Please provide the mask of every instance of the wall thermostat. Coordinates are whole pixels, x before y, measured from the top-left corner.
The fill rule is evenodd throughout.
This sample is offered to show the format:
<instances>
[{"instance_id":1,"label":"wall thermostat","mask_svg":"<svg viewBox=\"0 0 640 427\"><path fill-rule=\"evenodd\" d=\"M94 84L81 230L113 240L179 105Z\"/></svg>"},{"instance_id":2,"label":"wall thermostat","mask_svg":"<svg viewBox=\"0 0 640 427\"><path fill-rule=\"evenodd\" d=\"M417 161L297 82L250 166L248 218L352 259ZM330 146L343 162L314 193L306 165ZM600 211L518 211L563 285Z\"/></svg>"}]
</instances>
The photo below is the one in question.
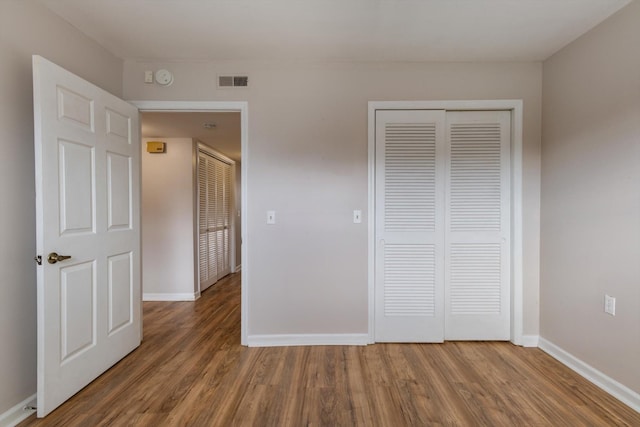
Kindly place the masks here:
<instances>
[{"instance_id":1,"label":"wall thermostat","mask_svg":"<svg viewBox=\"0 0 640 427\"><path fill-rule=\"evenodd\" d=\"M158 84L165 86L172 84L174 78L172 73L168 70L164 69L160 69L155 72L155 79Z\"/></svg>"},{"instance_id":2,"label":"wall thermostat","mask_svg":"<svg viewBox=\"0 0 640 427\"><path fill-rule=\"evenodd\" d=\"M158 141L148 141L147 144L147 152L152 153L165 153L166 151L166 145L164 142Z\"/></svg>"}]
</instances>

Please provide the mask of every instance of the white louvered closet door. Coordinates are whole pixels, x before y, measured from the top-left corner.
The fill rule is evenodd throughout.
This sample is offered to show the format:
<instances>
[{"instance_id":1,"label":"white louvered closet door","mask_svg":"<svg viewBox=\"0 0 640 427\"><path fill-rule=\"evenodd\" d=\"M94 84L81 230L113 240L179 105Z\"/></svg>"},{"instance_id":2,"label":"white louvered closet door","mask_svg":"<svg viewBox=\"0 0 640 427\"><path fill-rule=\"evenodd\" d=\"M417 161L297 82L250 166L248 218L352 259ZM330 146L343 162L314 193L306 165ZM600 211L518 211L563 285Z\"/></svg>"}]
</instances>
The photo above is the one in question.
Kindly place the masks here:
<instances>
[{"instance_id":1,"label":"white louvered closet door","mask_svg":"<svg viewBox=\"0 0 640 427\"><path fill-rule=\"evenodd\" d=\"M213 159L216 165L215 177L216 185L215 214L215 237L217 249L216 257L218 278L221 278L230 273L229 254L229 234L230 212L229 196L230 186L230 165L227 164L217 159Z\"/></svg>"},{"instance_id":2,"label":"white louvered closet door","mask_svg":"<svg viewBox=\"0 0 640 427\"><path fill-rule=\"evenodd\" d=\"M224 162L203 151L199 151L198 160L199 221L199 258L200 290L203 291L230 272L230 247L229 240L230 236L231 210L230 196L231 184L231 166Z\"/></svg>"},{"instance_id":3,"label":"white louvered closet door","mask_svg":"<svg viewBox=\"0 0 640 427\"><path fill-rule=\"evenodd\" d=\"M447 158L445 288L445 340L508 340L510 335L510 152L510 113L506 111L447 112Z\"/></svg>"},{"instance_id":4,"label":"white louvered closet door","mask_svg":"<svg viewBox=\"0 0 640 427\"><path fill-rule=\"evenodd\" d=\"M209 286L210 277L209 261L208 259L209 253L208 241L209 242L207 219L207 203L208 197L207 186L208 182L207 177L207 164L210 157L200 152L199 151L197 168L198 170L198 218L199 224L198 228L199 248L199 254L198 261L199 267L200 289L202 290ZM214 272L211 277L215 276Z\"/></svg>"},{"instance_id":5,"label":"white louvered closet door","mask_svg":"<svg viewBox=\"0 0 640 427\"><path fill-rule=\"evenodd\" d=\"M445 147L445 111L376 111L376 262L375 285L375 340L379 342L442 342L444 337L443 323L444 315L444 258L444 215Z\"/></svg>"}]
</instances>

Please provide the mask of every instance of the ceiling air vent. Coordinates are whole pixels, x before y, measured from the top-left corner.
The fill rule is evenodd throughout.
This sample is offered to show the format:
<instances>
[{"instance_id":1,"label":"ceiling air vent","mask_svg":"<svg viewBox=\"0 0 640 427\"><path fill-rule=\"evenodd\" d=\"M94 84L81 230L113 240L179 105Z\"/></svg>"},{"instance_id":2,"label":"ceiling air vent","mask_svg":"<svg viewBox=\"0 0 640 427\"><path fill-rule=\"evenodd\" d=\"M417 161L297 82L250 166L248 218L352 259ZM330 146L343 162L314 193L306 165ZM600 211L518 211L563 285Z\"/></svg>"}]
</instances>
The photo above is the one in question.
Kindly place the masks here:
<instances>
[{"instance_id":1,"label":"ceiling air vent","mask_svg":"<svg viewBox=\"0 0 640 427\"><path fill-rule=\"evenodd\" d=\"M218 87L223 88L246 87L248 87L248 76L241 76L219 75L218 78Z\"/></svg>"}]
</instances>

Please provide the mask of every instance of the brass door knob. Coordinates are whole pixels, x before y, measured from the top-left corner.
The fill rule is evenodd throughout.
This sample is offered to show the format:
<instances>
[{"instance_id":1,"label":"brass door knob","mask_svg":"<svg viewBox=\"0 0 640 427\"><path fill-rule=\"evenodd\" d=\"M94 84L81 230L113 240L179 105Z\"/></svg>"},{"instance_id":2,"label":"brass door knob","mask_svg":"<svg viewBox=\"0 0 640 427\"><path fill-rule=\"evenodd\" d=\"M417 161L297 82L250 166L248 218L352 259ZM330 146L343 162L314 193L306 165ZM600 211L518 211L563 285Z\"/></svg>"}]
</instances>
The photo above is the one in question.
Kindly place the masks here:
<instances>
[{"instance_id":1,"label":"brass door knob","mask_svg":"<svg viewBox=\"0 0 640 427\"><path fill-rule=\"evenodd\" d=\"M57 263L59 261L63 261L71 258L71 256L61 255L56 254L58 253L53 252L48 255L47 259L48 263L53 264Z\"/></svg>"}]
</instances>

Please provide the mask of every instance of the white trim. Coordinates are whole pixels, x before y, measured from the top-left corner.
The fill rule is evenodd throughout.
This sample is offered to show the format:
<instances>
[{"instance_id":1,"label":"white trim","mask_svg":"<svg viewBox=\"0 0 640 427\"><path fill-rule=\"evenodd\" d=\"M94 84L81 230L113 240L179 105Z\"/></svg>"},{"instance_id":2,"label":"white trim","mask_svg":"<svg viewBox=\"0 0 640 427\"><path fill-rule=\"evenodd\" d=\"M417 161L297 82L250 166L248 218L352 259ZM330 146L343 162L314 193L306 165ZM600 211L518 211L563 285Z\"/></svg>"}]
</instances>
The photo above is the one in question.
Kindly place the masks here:
<instances>
[{"instance_id":1,"label":"white trim","mask_svg":"<svg viewBox=\"0 0 640 427\"><path fill-rule=\"evenodd\" d=\"M248 176L249 154L248 125L248 103L244 101L129 101L140 110L147 111L181 112L196 111L239 111L241 115L241 152L242 156L241 167L241 238L242 242L241 249L241 257L245 268L241 280L241 345L247 345L248 339L249 312L248 308L249 294L249 259L248 254L249 250L248 227Z\"/></svg>"},{"instance_id":2,"label":"white trim","mask_svg":"<svg viewBox=\"0 0 640 427\"><path fill-rule=\"evenodd\" d=\"M524 347L526 347L535 348L539 346L539 336L537 335L523 335L521 341L520 345Z\"/></svg>"},{"instance_id":3,"label":"white trim","mask_svg":"<svg viewBox=\"0 0 640 427\"><path fill-rule=\"evenodd\" d=\"M205 112L209 111L226 112L244 112L247 108L247 102L243 101L154 101L132 100L128 101L142 111L184 112Z\"/></svg>"},{"instance_id":4,"label":"white trim","mask_svg":"<svg viewBox=\"0 0 640 427\"><path fill-rule=\"evenodd\" d=\"M584 362L566 351L560 347L545 339L540 336L539 343L539 348L551 356L588 380L622 402L629 406L636 411L640 413L640 394L634 391Z\"/></svg>"},{"instance_id":5,"label":"white trim","mask_svg":"<svg viewBox=\"0 0 640 427\"><path fill-rule=\"evenodd\" d=\"M375 341L375 246L375 154L375 116L376 106L369 102L368 115L368 212L367 216L368 254L368 269L367 273L368 293L368 342L372 345Z\"/></svg>"},{"instance_id":6,"label":"white trim","mask_svg":"<svg viewBox=\"0 0 640 427\"><path fill-rule=\"evenodd\" d=\"M0 415L0 427L13 427L17 425L36 412L34 409L26 409L27 406L34 407L36 406L36 394L33 395L24 400L11 408Z\"/></svg>"},{"instance_id":7,"label":"white trim","mask_svg":"<svg viewBox=\"0 0 640 427\"><path fill-rule=\"evenodd\" d=\"M199 298L200 294L198 293L143 293L142 297L143 301L194 301Z\"/></svg>"},{"instance_id":8,"label":"white trim","mask_svg":"<svg viewBox=\"0 0 640 427\"><path fill-rule=\"evenodd\" d=\"M523 289L524 285L523 272L523 198L522 194L523 182L523 100L512 101L511 109L512 113L512 136L511 159L512 174L511 181L512 218L511 231L511 304L511 341L517 345L523 345L524 325L524 304Z\"/></svg>"},{"instance_id":9,"label":"white trim","mask_svg":"<svg viewBox=\"0 0 640 427\"><path fill-rule=\"evenodd\" d=\"M235 165L235 161L231 159L222 153L207 145L195 137L197 144L197 149L203 151L213 157L229 165L230 166Z\"/></svg>"},{"instance_id":10,"label":"white trim","mask_svg":"<svg viewBox=\"0 0 640 427\"><path fill-rule=\"evenodd\" d=\"M282 334L280 335L253 335L248 337L248 345L251 347L266 347L289 346L304 346L327 345L367 345L369 342L369 334Z\"/></svg>"},{"instance_id":11,"label":"white trim","mask_svg":"<svg viewBox=\"0 0 640 427\"><path fill-rule=\"evenodd\" d=\"M512 173L511 180L512 197L511 250L511 342L517 345L524 345L523 328L524 301L523 296L523 258L522 183L523 169L522 160L523 100L470 100L466 101L369 101L368 106L368 243L368 306L369 342L374 343L375 311L374 287L375 265L375 154L375 110L411 109L460 110L512 110L512 122L511 169Z\"/></svg>"}]
</instances>

